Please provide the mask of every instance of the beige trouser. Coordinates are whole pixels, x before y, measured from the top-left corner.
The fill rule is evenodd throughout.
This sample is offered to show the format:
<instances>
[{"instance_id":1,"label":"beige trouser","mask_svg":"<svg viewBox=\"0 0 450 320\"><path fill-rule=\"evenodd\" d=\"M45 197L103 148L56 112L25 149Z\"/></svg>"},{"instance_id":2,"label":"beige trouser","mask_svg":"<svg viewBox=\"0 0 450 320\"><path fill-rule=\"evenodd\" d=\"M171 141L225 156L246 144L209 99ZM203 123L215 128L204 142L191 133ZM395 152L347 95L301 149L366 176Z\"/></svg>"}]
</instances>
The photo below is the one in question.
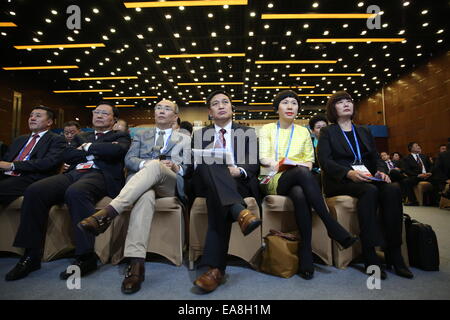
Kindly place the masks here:
<instances>
[{"instance_id":1,"label":"beige trouser","mask_svg":"<svg viewBox=\"0 0 450 320\"><path fill-rule=\"evenodd\" d=\"M146 258L147 246L150 233L150 229L154 213L156 197L169 197L175 195L176 183L176 173L175 173L157 160L153 160L145 163L144 167L129 179L120 193L110 204L120 215L127 207L132 207L124 251L124 257Z\"/></svg>"}]
</instances>

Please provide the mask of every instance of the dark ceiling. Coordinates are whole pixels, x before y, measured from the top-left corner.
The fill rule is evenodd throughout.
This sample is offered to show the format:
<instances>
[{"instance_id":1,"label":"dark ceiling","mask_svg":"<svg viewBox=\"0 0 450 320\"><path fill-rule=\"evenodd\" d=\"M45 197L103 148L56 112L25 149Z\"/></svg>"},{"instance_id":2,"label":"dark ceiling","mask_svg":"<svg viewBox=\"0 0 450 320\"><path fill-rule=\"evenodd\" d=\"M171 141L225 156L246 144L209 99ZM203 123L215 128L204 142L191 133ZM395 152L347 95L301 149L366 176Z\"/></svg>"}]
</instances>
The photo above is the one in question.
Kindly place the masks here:
<instances>
[{"instance_id":1,"label":"dark ceiling","mask_svg":"<svg viewBox=\"0 0 450 320\"><path fill-rule=\"evenodd\" d=\"M103 97L154 96L173 99L182 107L199 106L211 90L220 89L219 85L183 86L177 83L208 82L243 82L243 84L223 86L233 95L238 110L253 110L252 119L263 119L270 105L254 105L254 103L270 103L278 89L251 89L256 86L314 86L310 88L295 89L301 94L320 94L326 96L302 96L303 104L302 118L323 110L327 95L337 90L346 90L359 100L377 91L384 85L449 49L448 34L449 1L400 1L319 0L315 1L283 0L275 1L249 0L247 5L209 6L127 9L122 1L105 0L85 1L48 1L2 0L0 22L14 22L18 27L0 27L1 67L71 65L77 65L78 69L54 70L7 71L1 69L2 78L19 80L26 78L52 91L56 90L109 89L113 92L93 93L60 93L67 99L82 106L94 104ZM365 19L294 19L272 20L262 19L262 14L339 13L366 13L368 5L378 5L382 12L380 29L369 30ZM338 43L308 43L308 38L406 38L404 42ZM82 43L104 43L104 48L82 48L17 50L16 45L81 44ZM75 4L81 8L81 30L69 30L65 23L70 15L66 13L67 7ZM244 53L244 57L160 58L160 54ZM338 60L333 64L324 63L301 64L284 63L270 64L255 64L260 60ZM134 105L138 108L153 107L156 98L142 99L117 99L116 104ZM70 77L102 77L106 76L138 76L132 80L70 81ZM365 76L288 76L294 73L363 73Z\"/></svg>"}]
</instances>

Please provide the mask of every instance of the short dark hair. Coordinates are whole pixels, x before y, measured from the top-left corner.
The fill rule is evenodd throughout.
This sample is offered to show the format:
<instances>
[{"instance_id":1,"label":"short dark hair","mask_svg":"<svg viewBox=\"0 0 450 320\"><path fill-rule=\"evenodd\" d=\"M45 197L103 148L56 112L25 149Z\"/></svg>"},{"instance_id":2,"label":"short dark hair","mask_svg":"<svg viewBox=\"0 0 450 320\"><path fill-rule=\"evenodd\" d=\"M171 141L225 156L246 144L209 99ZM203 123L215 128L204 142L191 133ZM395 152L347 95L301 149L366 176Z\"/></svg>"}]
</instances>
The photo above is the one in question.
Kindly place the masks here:
<instances>
[{"instance_id":1,"label":"short dark hair","mask_svg":"<svg viewBox=\"0 0 450 320\"><path fill-rule=\"evenodd\" d=\"M299 95L298 97L297 93L292 90L283 90L276 95L273 101L273 108L276 112L278 109L279 105L281 101L288 97L292 97L293 98L297 101L299 106L301 105L301 101Z\"/></svg>"},{"instance_id":2,"label":"short dark hair","mask_svg":"<svg viewBox=\"0 0 450 320\"><path fill-rule=\"evenodd\" d=\"M183 129L187 130L191 135L193 130L193 125L188 121L182 121L179 126L180 126L180 129Z\"/></svg>"},{"instance_id":3,"label":"short dark hair","mask_svg":"<svg viewBox=\"0 0 450 320\"><path fill-rule=\"evenodd\" d=\"M322 121L326 123L328 126L328 121L324 116L320 115L317 115L313 117L309 120L309 126L311 130L313 130L315 126L316 123Z\"/></svg>"},{"instance_id":4,"label":"short dark hair","mask_svg":"<svg viewBox=\"0 0 450 320\"><path fill-rule=\"evenodd\" d=\"M407 148L410 153L411 151L411 150L414 144L418 144L418 143L414 141L409 143L408 144Z\"/></svg>"},{"instance_id":5,"label":"short dark hair","mask_svg":"<svg viewBox=\"0 0 450 320\"><path fill-rule=\"evenodd\" d=\"M398 154L400 159L403 157L401 153L399 152L393 152L391 153L391 157L392 159L394 155L397 154Z\"/></svg>"},{"instance_id":6,"label":"short dark hair","mask_svg":"<svg viewBox=\"0 0 450 320\"><path fill-rule=\"evenodd\" d=\"M344 91L339 91L335 93L329 98L329 99L326 105L326 116L328 120L332 123L337 123L338 116L337 113L336 108L335 106L338 101L344 99L348 99L352 101L353 103L353 99L350 94ZM352 120L355 115L356 111L355 106L353 109Z\"/></svg>"},{"instance_id":7,"label":"short dark hair","mask_svg":"<svg viewBox=\"0 0 450 320\"><path fill-rule=\"evenodd\" d=\"M121 118L119 119L117 119L116 123L120 121L123 121L125 124L125 129L128 130L129 128L128 122L125 120Z\"/></svg>"},{"instance_id":8,"label":"short dark hair","mask_svg":"<svg viewBox=\"0 0 450 320\"><path fill-rule=\"evenodd\" d=\"M33 107L31 111L38 109L43 110L45 110L49 119L54 120L55 118L55 112L50 108L42 105L38 105L38 106Z\"/></svg>"},{"instance_id":9,"label":"short dark hair","mask_svg":"<svg viewBox=\"0 0 450 320\"><path fill-rule=\"evenodd\" d=\"M114 118L119 118L119 110L115 105L108 101L102 100L103 101L99 101L96 105L96 109L99 105L107 105L111 107L112 109Z\"/></svg>"},{"instance_id":10,"label":"short dark hair","mask_svg":"<svg viewBox=\"0 0 450 320\"><path fill-rule=\"evenodd\" d=\"M215 96L219 94L222 94L228 97L231 103L232 100L231 95L226 92L227 91L221 90L218 90L214 91L210 94L208 96L206 100L209 109L210 105L211 100L215 97L213 96Z\"/></svg>"},{"instance_id":11,"label":"short dark hair","mask_svg":"<svg viewBox=\"0 0 450 320\"><path fill-rule=\"evenodd\" d=\"M76 121L67 121L69 122L65 122L63 125L63 128L67 127L74 126L78 129L80 129L80 124Z\"/></svg>"},{"instance_id":12,"label":"short dark hair","mask_svg":"<svg viewBox=\"0 0 450 320\"><path fill-rule=\"evenodd\" d=\"M441 144L439 147L439 148L444 146L447 147L447 144Z\"/></svg>"}]
</instances>

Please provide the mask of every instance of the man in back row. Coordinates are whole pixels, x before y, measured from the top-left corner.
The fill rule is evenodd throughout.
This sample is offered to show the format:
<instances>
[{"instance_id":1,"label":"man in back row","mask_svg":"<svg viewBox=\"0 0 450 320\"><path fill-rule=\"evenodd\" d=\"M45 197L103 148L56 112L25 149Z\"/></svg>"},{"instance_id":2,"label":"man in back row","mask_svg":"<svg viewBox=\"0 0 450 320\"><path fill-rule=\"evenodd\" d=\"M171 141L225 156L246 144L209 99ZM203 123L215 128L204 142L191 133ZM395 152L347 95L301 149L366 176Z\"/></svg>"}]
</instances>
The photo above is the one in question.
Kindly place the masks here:
<instances>
[{"instance_id":1,"label":"man in back row","mask_svg":"<svg viewBox=\"0 0 450 320\"><path fill-rule=\"evenodd\" d=\"M66 148L63 155L63 161L70 165L67 172L43 179L32 184L25 190L24 199L21 209L21 222L14 243L15 247L25 248L25 252L19 262L4 278L8 281L17 280L25 277L31 272L40 269L43 246L49 211L53 205L65 202L68 206L74 232L76 249L75 253L77 258L74 264L79 267L82 276L97 269L97 258L94 251L94 237L75 227L81 220L95 212L95 203L105 196L114 197L118 194L124 182L123 173L123 160L130 144L130 136L126 133L113 131L112 128L118 116L118 109L108 102L100 102L93 112L92 122L95 132L83 133L75 136L72 145ZM66 279L71 275L64 271L60 275L60 279Z\"/></svg>"}]
</instances>

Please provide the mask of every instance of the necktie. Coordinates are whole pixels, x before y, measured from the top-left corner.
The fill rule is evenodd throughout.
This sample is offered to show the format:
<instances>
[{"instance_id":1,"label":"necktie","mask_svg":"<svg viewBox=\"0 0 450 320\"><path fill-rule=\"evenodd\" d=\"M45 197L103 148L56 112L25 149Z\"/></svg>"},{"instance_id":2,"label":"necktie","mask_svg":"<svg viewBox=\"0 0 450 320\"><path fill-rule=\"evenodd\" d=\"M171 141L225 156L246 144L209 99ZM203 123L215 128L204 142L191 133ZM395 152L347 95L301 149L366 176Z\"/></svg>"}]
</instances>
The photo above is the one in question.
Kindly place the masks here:
<instances>
[{"instance_id":1,"label":"necktie","mask_svg":"<svg viewBox=\"0 0 450 320\"><path fill-rule=\"evenodd\" d=\"M393 163L391 163L393 162L389 160L388 163L389 169L393 169L394 167Z\"/></svg>"},{"instance_id":2,"label":"necktie","mask_svg":"<svg viewBox=\"0 0 450 320\"><path fill-rule=\"evenodd\" d=\"M423 171L423 165L419 155L417 153L416 157L416 161L418 164L421 171Z\"/></svg>"},{"instance_id":3,"label":"necktie","mask_svg":"<svg viewBox=\"0 0 450 320\"><path fill-rule=\"evenodd\" d=\"M216 142L215 147L216 148L226 148L226 143L225 136L226 130L222 128L222 129L219 130L219 136Z\"/></svg>"},{"instance_id":4,"label":"necktie","mask_svg":"<svg viewBox=\"0 0 450 320\"><path fill-rule=\"evenodd\" d=\"M159 152L162 148L163 150L164 144L164 139L165 131L161 130L159 131L159 135L156 141L155 148L156 146Z\"/></svg>"},{"instance_id":5,"label":"necktie","mask_svg":"<svg viewBox=\"0 0 450 320\"><path fill-rule=\"evenodd\" d=\"M23 161L29 154L33 148L36 143L36 142L39 137L39 133L38 135L37 133L32 135L32 139L19 154L14 161Z\"/></svg>"}]
</instances>

